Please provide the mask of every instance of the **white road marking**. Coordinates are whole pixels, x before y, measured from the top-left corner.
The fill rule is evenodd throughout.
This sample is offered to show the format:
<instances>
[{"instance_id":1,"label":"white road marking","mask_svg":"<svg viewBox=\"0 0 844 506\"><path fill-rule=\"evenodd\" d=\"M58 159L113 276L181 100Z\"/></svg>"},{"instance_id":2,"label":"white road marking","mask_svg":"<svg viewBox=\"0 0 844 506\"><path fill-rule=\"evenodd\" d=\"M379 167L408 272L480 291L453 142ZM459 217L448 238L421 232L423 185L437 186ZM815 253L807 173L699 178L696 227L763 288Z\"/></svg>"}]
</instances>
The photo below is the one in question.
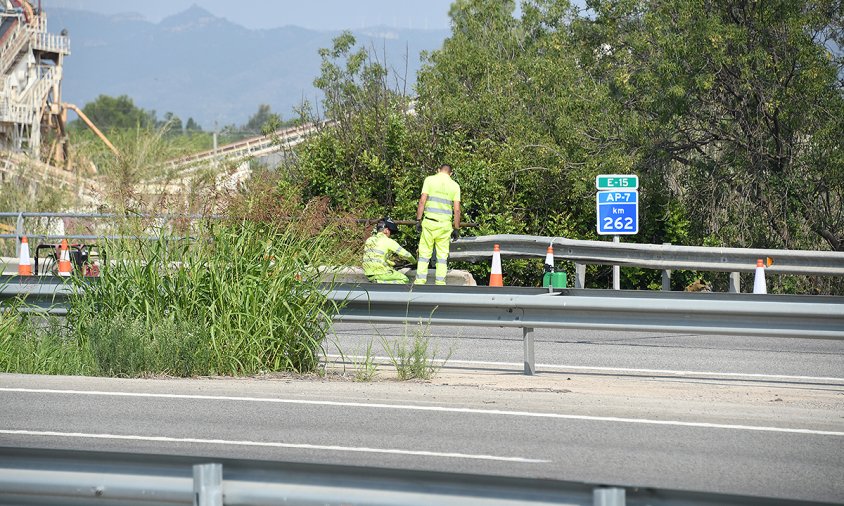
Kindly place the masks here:
<instances>
[{"instance_id":1,"label":"white road marking","mask_svg":"<svg viewBox=\"0 0 844 506\"><path fill-rule=\"evenodd\" d=\"M12 392L74 395L151 398L201 400L268 403L379 409L434 412L508 416L519 417L591 421L702 428L802 434L830 436L844 436L844 431L830 431L794 428L729 424L720 424L704 422L689 422L673 420L663 420L550 413L449 407L445 406L412 405L334 401L228 396L124 392L64 390L48 389L14 388L0 387L0 392Z\"/></svg>"},{"instance_id":2,"label":"white road marking","mask_svg":"<svg viewBox=\"0 0 844 506\"><path fill-rule=\"evenodd\" d=\"M16 435L73 438L142 441L172 443L190 443L235 446L244 446L315 450L348 452L389 454L433 457L499 461L521 463L548 463L552 461L517 457L512 457L444 452L439 452L383 448L351 447L331 445L321 445L257 441L189 438L183 438L159 436L125 435L65 432L20 430L0 430L0 434Z\"/></svg>"},{"instance_id":3,"label":"white road marking","mask_svg":"<svg viewBox=\"0 0 844 506\"><path fill-rule=\"evenodd\" d=\"M670 370L660 369L622 368L611 367L582 366L559 364L536 364L536 369L552 369L615 372L655 374L667 374L679 376L710 376L767 379L801 381L830 382L844 383L844 378L762 374L756 373L740 373L705 371ZM454 360L441 361L442 365L454 364L491 366L522 369L523 365L522 361L518 363L469 360ZM366 358L365 356L345 355L345 359L355 361L359 363L363 362ZM370 360L386 363L390 363L389 357L371 356ZM327 355L327 358L344 360L344 356L337 355Z\"/></svg>"}]
</instances>

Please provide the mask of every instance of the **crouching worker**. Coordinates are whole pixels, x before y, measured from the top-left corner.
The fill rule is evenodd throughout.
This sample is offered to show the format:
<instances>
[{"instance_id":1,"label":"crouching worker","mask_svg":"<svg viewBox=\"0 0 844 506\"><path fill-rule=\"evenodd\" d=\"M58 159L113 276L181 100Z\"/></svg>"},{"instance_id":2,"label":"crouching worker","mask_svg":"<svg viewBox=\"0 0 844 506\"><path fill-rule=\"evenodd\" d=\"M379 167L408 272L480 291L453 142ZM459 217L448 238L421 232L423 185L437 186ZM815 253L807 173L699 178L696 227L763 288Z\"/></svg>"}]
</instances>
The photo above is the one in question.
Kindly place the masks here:
<instances>
[{"instance_id":1,"label":"crouching worker","mask_svg":"<svg viewBox=\"0 0 844 506\"><path fill-rule=\"evenodd\" d=\"M378 222L372 236L366 240L364 247L363 264L364 273L371 282L380 283L404 284L409 282L408 276L394 269L395 262L390 258L393 254L397 255L411 263L415 263L415 258L406 250L390 237L398 232L397 226L391 218L384 218Z\"/></svg>"}]
</instances>

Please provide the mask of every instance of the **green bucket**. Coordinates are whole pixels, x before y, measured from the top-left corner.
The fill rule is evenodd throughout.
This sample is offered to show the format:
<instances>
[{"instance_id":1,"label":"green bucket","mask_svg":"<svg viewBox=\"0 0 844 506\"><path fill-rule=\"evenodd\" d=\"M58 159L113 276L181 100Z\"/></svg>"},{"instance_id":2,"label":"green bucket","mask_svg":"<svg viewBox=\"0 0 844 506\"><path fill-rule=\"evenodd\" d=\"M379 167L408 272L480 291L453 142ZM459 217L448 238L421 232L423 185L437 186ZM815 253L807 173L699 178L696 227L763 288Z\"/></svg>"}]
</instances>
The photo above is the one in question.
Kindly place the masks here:
<instances>
[{"instance_id":1,"label":"green bucket","mask_svg":"<svg viewBox=\"0 0 844 506\"><path fill-rule=\"evenodd\" d=\"M567 288L567 276L566 272L548 272L544 274L542 286L546 288L550 287L555 288Z\"/></svg>"}]
</instances>

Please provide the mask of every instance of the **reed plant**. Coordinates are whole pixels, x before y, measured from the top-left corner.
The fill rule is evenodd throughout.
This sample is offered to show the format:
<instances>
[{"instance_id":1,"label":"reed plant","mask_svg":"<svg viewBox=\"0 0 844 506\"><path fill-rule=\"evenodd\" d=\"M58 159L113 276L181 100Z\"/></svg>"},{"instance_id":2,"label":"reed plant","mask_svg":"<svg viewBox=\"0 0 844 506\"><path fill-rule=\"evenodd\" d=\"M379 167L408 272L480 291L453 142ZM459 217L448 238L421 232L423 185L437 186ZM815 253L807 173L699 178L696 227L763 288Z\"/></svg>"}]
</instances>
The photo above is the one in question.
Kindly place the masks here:
<instances>
[{"instance_id":1,"label":"reed plant","mask_svg":"<svg viewBox=\"0 0 844 506\"><path fill-rule=\"evenodd\" d=\"M23 300L13 300L3 305L0 312L0 372L7 372L29 374L85 374L91 371L92 360L87 351L79 347L77 342L69 338L68 328L60 318L37 312L37 308L30 306Z\"/></svg>"},{"instance_id":2,"label":"reed plant","mask_svg":"<svg viewBox=\"0 0 844 506\"><path fill-rule=\"evenodd\" d=\"M106 258L97 282L80 284L81 294L72 298L69 320L78 340L91 350L98 374L135 376L145 374L164 374L180 376L211 375L240 375L279 371L310 372L318 366L327 329L331 322L333 306L320 286L320 274L314 266L327 264L332 252L333 234L327 229L314 234L302 235L295 227L243 220L208 224L198 240L118 241L107 244L104 249Z\"/></svg>"}]
</instances>

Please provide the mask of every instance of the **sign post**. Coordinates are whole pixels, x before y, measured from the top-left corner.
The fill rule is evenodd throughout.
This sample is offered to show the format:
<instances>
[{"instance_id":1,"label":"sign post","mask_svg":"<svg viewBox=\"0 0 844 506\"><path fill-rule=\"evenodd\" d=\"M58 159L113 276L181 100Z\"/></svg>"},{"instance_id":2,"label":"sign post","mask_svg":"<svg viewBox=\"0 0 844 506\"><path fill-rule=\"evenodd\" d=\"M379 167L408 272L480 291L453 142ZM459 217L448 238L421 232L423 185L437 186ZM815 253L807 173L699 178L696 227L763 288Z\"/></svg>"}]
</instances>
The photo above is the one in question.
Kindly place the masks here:
<instances>
[{"instance_id":1,"label":"sign post","mask_svg":"<svg viewBox=\"0 0 844 506\"><path fill-rule=\"evenodd\" d=\"M596 187L599 191L596 196L597 216L597 234L602 235L613 235L613 243L620 243L620 235L633 235L638 233L638 175L611 175L597 175L596 180ZM620 266L613 265L613 289L620 290Z\"/></svg>"}]
</instances>

